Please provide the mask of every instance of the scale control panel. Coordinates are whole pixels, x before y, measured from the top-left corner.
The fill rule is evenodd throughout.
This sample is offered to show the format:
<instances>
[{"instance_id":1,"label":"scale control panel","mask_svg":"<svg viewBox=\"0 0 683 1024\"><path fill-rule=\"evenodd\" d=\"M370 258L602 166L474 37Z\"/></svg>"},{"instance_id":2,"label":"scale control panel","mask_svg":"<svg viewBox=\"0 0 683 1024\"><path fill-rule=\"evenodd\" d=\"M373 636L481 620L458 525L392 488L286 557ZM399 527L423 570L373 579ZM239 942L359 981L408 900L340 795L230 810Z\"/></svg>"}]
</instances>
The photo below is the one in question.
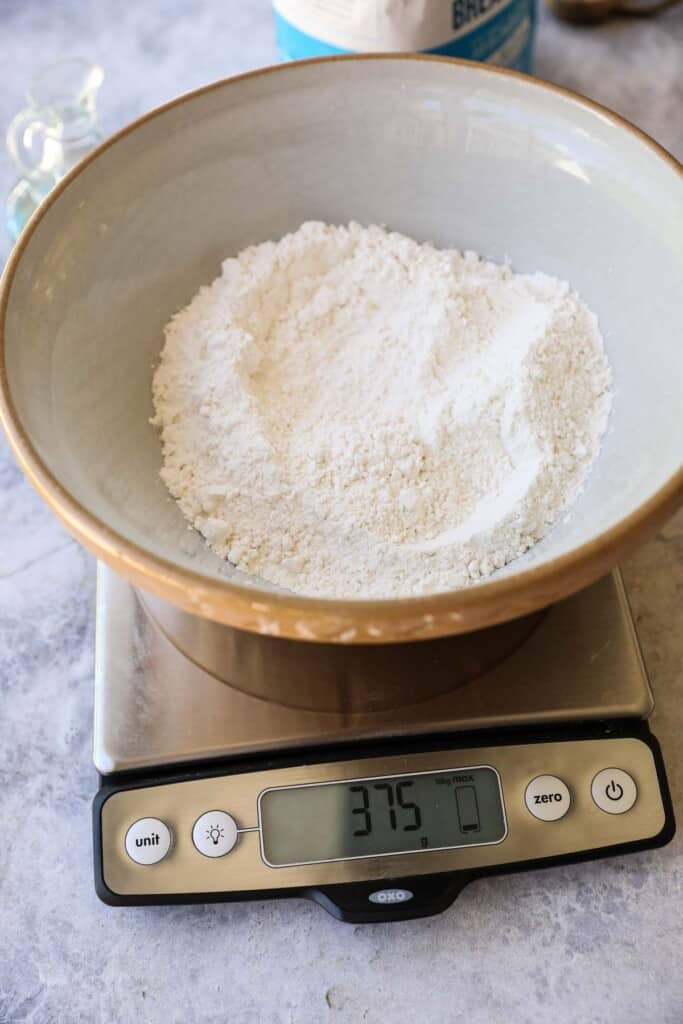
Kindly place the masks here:
<instances>
[{"instance_id":1,"label":"scale control panel","mask_svg":"<svg viewBox=\"0 0 683 1024\"><path fill-rule=\"evenodd\" d=\"M561 739L459 748L455 746L281 766L194 770L185 776L106 784L97 796L94 809L96 882L99 896L114 905L244 899L302 895L312 897L337 916L353 921L384 920L419 916L445 909L467 882L478 876L663 845L673 836L674 824L658 744L643 725L636 735Z\"/></svg>"}]
</instances>

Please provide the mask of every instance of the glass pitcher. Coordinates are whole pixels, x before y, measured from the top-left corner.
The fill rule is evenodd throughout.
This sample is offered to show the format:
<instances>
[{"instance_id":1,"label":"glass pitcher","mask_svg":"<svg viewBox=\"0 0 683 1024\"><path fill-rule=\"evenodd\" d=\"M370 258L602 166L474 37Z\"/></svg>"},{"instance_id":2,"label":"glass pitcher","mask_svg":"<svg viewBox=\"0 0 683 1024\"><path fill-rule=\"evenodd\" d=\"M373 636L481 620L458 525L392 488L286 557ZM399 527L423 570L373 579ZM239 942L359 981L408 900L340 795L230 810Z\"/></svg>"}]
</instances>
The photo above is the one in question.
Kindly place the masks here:
<instances>
[{"instance_id":1,"label":"glass pitcher","mask_svg":"<svg viewBox=\"0 0 683 1024\"><path fill-rule=\"evenodd\" d=\"M47 66L37 73L26 93L27 106L14 117L7 130L7 148L20 176L7 197L5 208L5 224L10 237L15 240L40 202L63 175L101 140L102 136L97 126L96 98L103 79L103 71L100 66L80 58L66 58Z\"/></svg>"}]
</instances>

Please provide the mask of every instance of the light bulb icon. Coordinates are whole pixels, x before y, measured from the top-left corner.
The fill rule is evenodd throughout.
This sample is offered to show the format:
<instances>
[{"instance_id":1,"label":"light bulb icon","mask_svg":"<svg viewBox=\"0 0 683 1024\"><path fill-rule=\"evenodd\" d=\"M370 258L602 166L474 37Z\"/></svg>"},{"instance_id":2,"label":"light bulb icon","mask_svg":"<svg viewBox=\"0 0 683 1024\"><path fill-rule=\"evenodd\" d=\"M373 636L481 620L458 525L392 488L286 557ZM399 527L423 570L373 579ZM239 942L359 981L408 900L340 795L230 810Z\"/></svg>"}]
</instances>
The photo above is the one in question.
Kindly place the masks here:
<instances>
[{"instance_id":1,"label":"light bulb icon","mask_svg":"<svg viewBox=\"0 0 683 1024\"><path fill-rule=\"evenodd\" d=\"M207 838L212 842L214 846L218 845L220 838L224 836L224 828L214 824L208 827L206 833Z\"/></svg>"}]
</instances>

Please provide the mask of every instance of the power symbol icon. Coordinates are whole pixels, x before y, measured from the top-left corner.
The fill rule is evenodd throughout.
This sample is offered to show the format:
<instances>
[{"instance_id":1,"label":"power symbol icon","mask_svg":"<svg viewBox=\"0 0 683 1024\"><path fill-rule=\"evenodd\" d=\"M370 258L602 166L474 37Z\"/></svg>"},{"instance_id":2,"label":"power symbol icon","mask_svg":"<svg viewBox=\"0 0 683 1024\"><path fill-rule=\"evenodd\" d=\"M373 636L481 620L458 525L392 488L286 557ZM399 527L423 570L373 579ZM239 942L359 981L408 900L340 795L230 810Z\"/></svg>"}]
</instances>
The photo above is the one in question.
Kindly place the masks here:
<instances>
[{"instance_id":1,"label":"power symbol icon","mask_svg":"<svg viewBox=\"0 0 683 1024\"><path fill-rule=\"evenodd\" d=\"M624 791L623 787L618 783L612 780L606 785L605 791L607 798L613 801L618 801L623 797Z\"/></svg>"},{"instance_id":2,"label":"power symbol icon","mask_svg":"<svg viewBox=\"0 0 683 1024\"><path fill-rule=\"evenodd\" d=\"M594 802L601 810L610 815L618 815L628 812L636 802L638 794L635 781L625 770L614 767L602 769L594 777L591 784L591 795Z\"/></svg>"}]
</instances>

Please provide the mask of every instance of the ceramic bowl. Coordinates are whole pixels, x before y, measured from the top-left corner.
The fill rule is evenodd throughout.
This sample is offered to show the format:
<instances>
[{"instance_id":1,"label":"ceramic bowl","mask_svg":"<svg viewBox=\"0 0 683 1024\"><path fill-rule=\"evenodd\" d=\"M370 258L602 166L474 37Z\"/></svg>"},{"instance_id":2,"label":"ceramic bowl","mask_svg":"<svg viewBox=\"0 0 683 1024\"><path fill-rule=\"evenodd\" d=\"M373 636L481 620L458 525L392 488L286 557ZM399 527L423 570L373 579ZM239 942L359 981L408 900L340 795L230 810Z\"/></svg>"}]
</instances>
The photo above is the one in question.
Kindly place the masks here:
<instances>
[{"instance_id":1,"label":"ceramic bowl","mask_svg":"<svg viewBox=\"0 0 683 1024\"><path fill-rule=\"evenodd\" d=\"M0 401L3 424L24 471L71 531L100 558L147 591L195 614L247 630L308 640L379 643L459 633L479 629L544 607L604 574L682 499L683 357L680 322L683 256L681 167L662 149L624 121L579 97L527 77L487 66L419 56L372 56L316 60L270 68L217 83L153 111L107 141L57 186L27 227L5 270L0 307ZM491 260L510 260L516 271L543 271L569 281L599 317L614 375L614 408L603 450L573 513L533 550L487 581L465 590L402 600L358 602L309 599L286 593L219 560L186 524L160 479L160 440L151 424L151 377L167 319L218 273L221 261L250 244L279 236L309 219L381 223L424 241L476 251Z\"/></svg>"}]
</instances>

